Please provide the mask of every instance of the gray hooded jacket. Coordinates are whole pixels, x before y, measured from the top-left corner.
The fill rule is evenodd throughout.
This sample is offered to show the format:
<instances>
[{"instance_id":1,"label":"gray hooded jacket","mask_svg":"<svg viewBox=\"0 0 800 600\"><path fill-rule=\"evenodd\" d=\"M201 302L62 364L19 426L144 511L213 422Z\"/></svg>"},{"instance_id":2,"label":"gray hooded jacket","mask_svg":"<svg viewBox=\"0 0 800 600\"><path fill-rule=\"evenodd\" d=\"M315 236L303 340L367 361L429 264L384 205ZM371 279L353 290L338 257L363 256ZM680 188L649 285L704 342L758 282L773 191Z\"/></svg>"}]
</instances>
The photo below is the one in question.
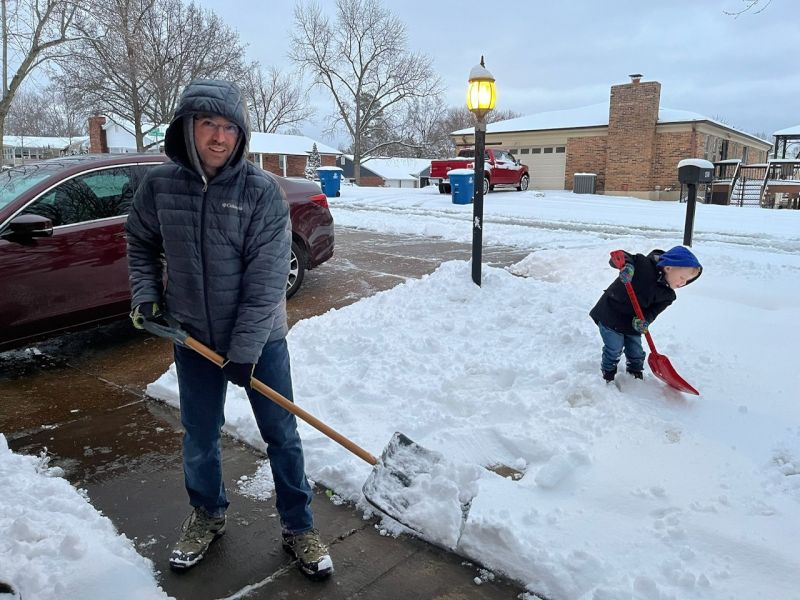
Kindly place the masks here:
<instances>
[{"instance_id":1,"label":"gray hooded jacket","mask_svg":"<svg viewBox=\"0 0 800 600\"><path fill-rule=\"evenodd\" d=\"M152 168L138 189L126 224L132 307L144 302L158 302L185 327L189 334L235 362L256 363L266 342L283 338L288 331L285 298L290 259L291 229L288 202L275 181L244 157L250 134L244 102L237 87L225 81L197 80L186 87L165 137L165 150L172 162ZM201 169L192 134L192 118L199 113L219 115L238 125L242 132L237 147L225 166L209 181ZM165 287L162 257L165 258L167 282Z\"/></svg>"}]
</instances>

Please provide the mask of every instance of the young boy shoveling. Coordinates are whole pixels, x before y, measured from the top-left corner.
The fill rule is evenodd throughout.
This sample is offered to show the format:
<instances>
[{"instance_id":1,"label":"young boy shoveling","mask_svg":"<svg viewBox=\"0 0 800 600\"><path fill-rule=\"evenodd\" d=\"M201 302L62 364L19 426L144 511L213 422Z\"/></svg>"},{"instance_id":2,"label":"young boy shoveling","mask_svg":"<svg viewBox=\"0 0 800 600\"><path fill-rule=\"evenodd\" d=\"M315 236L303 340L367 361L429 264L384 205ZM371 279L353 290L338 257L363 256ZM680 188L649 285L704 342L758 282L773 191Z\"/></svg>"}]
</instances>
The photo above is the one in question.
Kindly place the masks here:
<instances>
[{"instance_id":1,"label":"young boy shoveling","mask_svg":"<svg viewBox=\"0 0 800 600\"><path fill-rule=\"evenodd\" d=\"M676 299L675 289L682 287L696 280L702 272L702 267L692 252L683 246L676 246L666 252L655 249L647 255L625 253L625 266L620 270L618 278L607 288L590 313L591 317L598 326L603 342L601 369L603 377L607 382L613 381L617 371L617 365L624 350L626 358L626 371L637 379L642 379L645 356L641 338L655 318ZM637 318L625 288L625 282L631 284L644 314L645 320Z\"/></svg>"}]
</instances>

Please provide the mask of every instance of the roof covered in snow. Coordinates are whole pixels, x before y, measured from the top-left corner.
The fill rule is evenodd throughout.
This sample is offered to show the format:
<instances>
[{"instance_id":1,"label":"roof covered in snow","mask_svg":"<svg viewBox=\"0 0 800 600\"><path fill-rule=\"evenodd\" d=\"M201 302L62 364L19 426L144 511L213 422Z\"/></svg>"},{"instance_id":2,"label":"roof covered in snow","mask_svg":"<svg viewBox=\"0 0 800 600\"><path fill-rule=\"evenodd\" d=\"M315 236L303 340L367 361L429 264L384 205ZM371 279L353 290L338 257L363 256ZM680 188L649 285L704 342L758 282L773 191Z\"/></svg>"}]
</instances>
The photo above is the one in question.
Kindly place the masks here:
<instances>
[{"instance_id":1,"label":"roof covered in snow","mask_svg":"<svg viewBox=\"0 0 800 600\"><path fill-rule=\"evenodd\" d=\"M296 155L306 156L311 154L314 143L316 143L319 154L342 155L341 151L335 148L325 145L306 136L257 132L252 132L249 147L250 153L263 154L273 154Z\"/></svg>"},{"instance_id":2,"label":"roof covered in snow","mask_svg":"<svg viewBox=\"0 0 800 600\"><path fill-rule=\"evenodd\" d=\"M525 131L552 130L594 127L607 127L609 120L609 101L577 108L539 113L487 124L487 133L503 133ZM660 107L658 120L659 124L705 121L754 139L769 143L753 135L731 127L704 115L689 111ZM472 134L475 129L471 127L455 131L452 135Z\"/></svg>"},{"instance_id":3,"label":"roof covered in snow","mask_svg":"<svg viewBox=\"0 0 800 600\"><path fill-rule=\"evenodd\" d=\"M395 158L382 157L378 158L370 158L361 163L379 176L387 180L416 180L422 171L429 167L431 163L431 159L403 158Z\"/></svg>"},{"instance_id":4,"label":"roof covered in snow","mask_svg":"<svg viewBox=\"0 0 800 600\"><path fill-rule=\"evenodd\" d=\"M3 145L7 147L44 148L65 149L76 142L88 139L88 136L63 137L31 136L4 135L3 138Z\"/></svg>"},{"instance_id":5,"label":"roof covered in snow","mask_svg":"<svg viewBox=\"0 0 800 600\"><path fill-rule=\"evenodd\" d=\"M773 136L800 136L800 124L795 126L791 127L774 132Z\"/></svg>"}]
</instances>

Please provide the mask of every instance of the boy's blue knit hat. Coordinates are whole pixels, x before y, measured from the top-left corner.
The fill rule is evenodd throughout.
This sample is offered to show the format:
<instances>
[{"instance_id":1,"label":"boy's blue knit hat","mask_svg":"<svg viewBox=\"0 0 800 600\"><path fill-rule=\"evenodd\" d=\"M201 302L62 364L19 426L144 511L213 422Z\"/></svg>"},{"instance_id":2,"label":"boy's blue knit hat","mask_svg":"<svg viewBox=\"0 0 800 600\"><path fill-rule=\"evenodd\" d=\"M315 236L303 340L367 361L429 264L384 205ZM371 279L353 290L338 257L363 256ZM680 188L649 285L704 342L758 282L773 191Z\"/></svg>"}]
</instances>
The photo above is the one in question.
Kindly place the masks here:
<instances>
[{"instance_id":1,"label":"boy's blue knit hat","mask_svg":"<svg viewBox=\"0 0 800 600\"><path fill-rule=\"evenodd\" d=\"M682 246L676 246L661 255L657 263L658 267L672 266L677 267L690 267L702 269L701 265L698 260L690 250Z\"/></svg>"}]
</instances>

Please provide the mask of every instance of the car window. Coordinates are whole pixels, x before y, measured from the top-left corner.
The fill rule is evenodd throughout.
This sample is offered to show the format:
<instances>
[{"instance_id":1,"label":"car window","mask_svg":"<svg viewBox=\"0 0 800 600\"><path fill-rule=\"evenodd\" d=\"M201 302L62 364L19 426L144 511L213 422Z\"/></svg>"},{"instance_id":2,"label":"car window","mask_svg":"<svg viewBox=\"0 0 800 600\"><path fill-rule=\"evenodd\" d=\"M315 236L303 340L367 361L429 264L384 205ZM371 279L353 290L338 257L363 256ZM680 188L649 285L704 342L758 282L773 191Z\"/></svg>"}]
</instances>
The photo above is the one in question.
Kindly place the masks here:
<instances>
[{"instance_id":1,"label":"car window","mask_svg":"<svg viewBox=\"0 0 800 600\"><path fill-rule=\"evenodd\" d=\"M133 189L129 167L117 167L83 174L63 182L36 200L24 210L22 214L35 214L49 218L55 226L67 225L123 215L129 211L133 196Z\"/></svg>"},{"instance_id":2,"label":"car window","mask_svg":"<svg viewBox=\"0 0 800 600\"><path fill-rule=\"evenodd\" d=\"M29 165L7 169L4 168L0 173L0 209L9 204L20 195L41 181L64 167L60 164L54 164L52 165Z\"/></svg>"}]
</instances>

